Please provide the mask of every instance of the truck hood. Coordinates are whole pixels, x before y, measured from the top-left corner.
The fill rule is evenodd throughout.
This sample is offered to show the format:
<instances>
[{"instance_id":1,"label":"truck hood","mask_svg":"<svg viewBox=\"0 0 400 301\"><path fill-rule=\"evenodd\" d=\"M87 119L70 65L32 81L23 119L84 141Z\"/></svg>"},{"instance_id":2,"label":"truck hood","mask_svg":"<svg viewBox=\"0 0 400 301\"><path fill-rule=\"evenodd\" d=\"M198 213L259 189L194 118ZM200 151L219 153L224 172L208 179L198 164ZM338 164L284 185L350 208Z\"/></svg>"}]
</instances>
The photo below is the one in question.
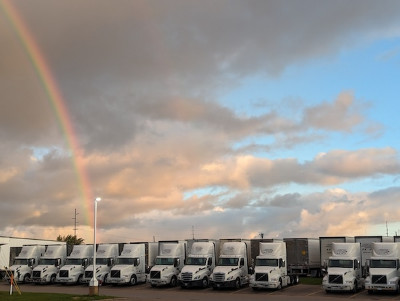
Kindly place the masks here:
<instances>
[{"instance_id":1,"label":"truck hood","mask_svg":"<svg viewBox=\"0 0 400 301\"><path fill-rule=\"evenodd\" d=\"M234 271L238 270L238 266L216 266L213 271L213 273L224 273L228 274Z\"/></svg>"},{"instance_id":2,"label":"truck hood","mask_svg":"<svg viewBox=\"0 0 400 301\"><path fill-rule=\"evenodd\" d=\"M276 271L280 271L279 270L277 267L265 266L255 266L254 271L256 273L270 273L276 270Z\"/></svg>"},{"instance_id":3,"label":"truck hood","mask_svg":"<svg viewBox=\"0 0 400 301\"><path fill-rule=\"evenodd\" d=\"M81 265L65 265L60 269L62 270L66 270L70 271L75 270L82 270L83 268L83 266Z\"/></svg>"},{"instance_id":4,"label":"truck hood","mask_svg":"<svg viewBox=\"0 0 400 301\"><path fill-rule=\"evenodd\" d=\"M99 272L107 269L109 267L106 265L97 265L96 263L96 273L100 273ZM89 266L84 270L87 271L93 271L93 265L91 265Z\"/></svg>"},{"instance_id":5,"label":"truck hood","mask_svg":"<svg viewBox=\"0 0 400 301\"><path fill-rule=\"evenodd\" d=\"M397 277L397 270L392 268L372 268L374 269L370 269L369 275L370 277L374 275L382 275L386 276L388 281L393 278Z\"/></svg>"},{"instance_id":6,"label":"truck hood","mask_svg":"<svg viewBox=\"0 0 400 301\"><path fill-rule=\"evenodd\" d=\"M171 265L156 265L158 266L154 266L151 270L152 271L156 271L161 272L169 269L173 269L175 267Z\"/></svg>"},{"instance_id":7,"label":"truck hood","mask_svg":"<svg viewBox=\"0 0 400 301\"><path fill-rule=\"evenodd\" d=\"M116 265L114 266L113 266L111 270L118 270L123 271L128 270L132 270L133 266L135 268L137 268L132 265Z\"/></svg>"},{"instance_id":8,"label":"truck hood","mask_svg":"<svg viewBox=\"0 0 400 301\"><path fill-rule=\"evenodd\" d=\"M42 272L49 270L49 269L53 269L57 268L53 265L40 265L36 266L33 270L34 271L44 271Z\"/></svg>"},{"instance_id":9,"label":"truck hood","mask_svg":"<svg viewBox=\"0 0 400 301\"><path fill-rule=\"evenodd\" d=\"M195 274L195 273L200 271L207 270L207 268L206 266L190 265L186 265L182 268L181 273L190 273Z\"/></svg>"},{"instance_id":10,"label":"truck hood","mask_svg":"<svg viewBox=\"0 0 400 301\"><path fill-rule=\"evenodd\" d=\"M342 275L344 276L348 274L352 274L353 271L355 271L351 268L340 268L334 267L336 268L330 267L328 270L328 274L335 275Z\"/></svg>"}]
</instances>

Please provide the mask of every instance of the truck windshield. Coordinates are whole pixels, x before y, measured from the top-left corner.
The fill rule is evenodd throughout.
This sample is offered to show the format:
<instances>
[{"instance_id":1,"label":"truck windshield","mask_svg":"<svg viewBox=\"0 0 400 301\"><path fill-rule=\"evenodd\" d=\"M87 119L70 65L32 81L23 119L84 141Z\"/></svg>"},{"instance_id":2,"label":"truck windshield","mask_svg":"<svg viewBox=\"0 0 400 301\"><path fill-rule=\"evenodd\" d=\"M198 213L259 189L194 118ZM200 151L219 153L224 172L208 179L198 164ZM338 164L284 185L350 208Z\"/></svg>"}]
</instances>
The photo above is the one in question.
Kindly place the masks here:
<instances>
[{"instance_id":1,"label":"truck windshield","mask_svg":"<svg viewBox=\"0 0 400 301\"><path fill-rule=\"evenodd\" d=\"M14 265L28 265L28 259L14 259Z\"/></svg>"},{"instance_id":2,"label":"truck windshield","mask_svg":"<svg viewBox=\"0 0 400 301\"><path fill-rule=\"evenodd\" d=\"M223 266L238 266L239 259L237 258L219 258L218 265Z\"/></svg>"},{"instance_id":3,"label":"truck windshield","mask_svg":"<svg viewBox=\"0 0 400 301\"><path fill-rule=\"evenodd\" d=\"M108 258L96 258L96 264L101 265L108 265Z\"/></svg>"},{"instance_id":4,"label":"truck windshield","mask_svg":"<svg viewBox=\"0 0 400 301\"><path fill-rule=\"evenodd\" d=\"M68 258L66 261L66 265L81 265L82 263L82 259L76 258Z\"/></svg>"},{"instance_id":5,"label":"truck windshield","mask_svg":"<svg viewBox=\"0 0 400 301\"><path fill-rule=\"evenodd\" d=\"M50 259L42 258L41 260L40 258L39 264L42 265L55 265L57 263L57 259Z\"/></svg>"},{"instance_id":6,"label":"truck windshield","mask_svg":"<svg viewBox=\"0 0 400 301\"><path fill-rule=\"evenodd\" d=\"M156 265L174 265L174 258L163 258L157 257L156 260Z\"/></svg>"},{"instance_id":7,"label":"truck windshield","mask_svg":"<svg viewBox=\"0 0 400 301\"><path fill-rule=\"evenodd\" d=\"M332 267L347 268L353 268L353 260L349 260L335 259L330 259L329 262L328 267Z\"/></svg>"},{"instance_id":8,"label":"truck windshield","mask_svg":"<svg viewBox=\"0 0 400 301\"><path fill-rule=\"evenodd\" d=\"M133 265L135 263L135 259L137 258L118 258L117 260L117 264L124 265Z\"/></svg>"},{"instance_id":9,"label":"truck windshield","mask_svg":"<svg viewBox=\"0 0 400 301\"><path fill-rule=\"evenodd\" d=\"M396 260L380 260L372 259L370 262L370 268L396 268Z\"/></svg>"},{"instance_id":10,"label":"truck windshield","mask_svg":"<svg viewBox=\"0 0 400 301\"><path fill-rule=\"evenodd\" d=\"M277 267L278 265L278 259L256 259L256 264L254 265L259 266L268 266Z\"/></svg>"},{"instance_id":11,"label":"truck windshield","mask_svg":"<svg viewBox=\"0 0 400 301\"><path fill-rule=\"evenodd\" d=\"M204 266L206 264L207 258L201 258L193 257L189 257L187 260L186 264L189 265L199 265Z\"/></svg>"}]
</instances>

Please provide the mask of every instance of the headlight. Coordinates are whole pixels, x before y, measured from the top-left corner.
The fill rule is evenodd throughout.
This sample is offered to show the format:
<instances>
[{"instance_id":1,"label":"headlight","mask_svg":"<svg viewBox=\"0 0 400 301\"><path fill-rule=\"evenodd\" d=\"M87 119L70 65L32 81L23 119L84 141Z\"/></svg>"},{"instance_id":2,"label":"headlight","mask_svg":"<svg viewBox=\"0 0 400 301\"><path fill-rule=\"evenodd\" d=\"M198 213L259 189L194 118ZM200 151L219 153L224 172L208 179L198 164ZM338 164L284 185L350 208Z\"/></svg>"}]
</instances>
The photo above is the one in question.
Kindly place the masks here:
<instances>
[{"instance_id":1,"label":"headlight","mask_svg":"<svg viewBox=\"0 0 400 301\"><path fill-rule=\"evenodd\" d=\"M354 282L351 280L346 280L345 283L348 284L350 284Z\"/></svg>"},{"instance_id":2,"label":"headlight","mask_svg":"<svg viewBox=\"0 0 400 301\"><path fill-rule=\"evenodd\" d=\"M200 279L201 275L198 275L193 278L195 280L196 280Z\"/></svg>"},{"instance_id":3,"label":"headlight","mask_svg":"<svg viewBox=\"0 0 400 301\"><path fill-rule=\"evenodd\" d=\"M233 279L235 277L233 276L229 276L226 280L228 281Z\"/></svg>"},{"instance_id":4,"label":"headlight","mask_svg":"<svg viewBox=\"0 0 400 301\"><path fill-rule=\"evenodd\" d=\"M396 284L397 282L395 279L394 281L390 281L389 284Z\"/></svg>"}]
</instances>

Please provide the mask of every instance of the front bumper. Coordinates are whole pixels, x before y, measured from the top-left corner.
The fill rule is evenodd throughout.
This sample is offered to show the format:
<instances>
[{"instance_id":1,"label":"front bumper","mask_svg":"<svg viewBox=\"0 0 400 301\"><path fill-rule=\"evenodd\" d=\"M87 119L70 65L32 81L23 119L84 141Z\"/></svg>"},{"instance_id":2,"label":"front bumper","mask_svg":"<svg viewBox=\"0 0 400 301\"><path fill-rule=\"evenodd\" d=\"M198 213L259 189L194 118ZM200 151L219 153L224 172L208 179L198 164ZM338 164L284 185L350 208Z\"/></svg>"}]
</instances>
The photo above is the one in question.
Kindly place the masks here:
<instances>
[{"instance_id":1,"label":"front bumper","mask_svg":"<svg viewBox=\"0 0 400 301\"><path fill-rule=\"evenodd\" d=\"M274 289L278 288L280 283L279 282L261 281L256 281L254 282L250 282L250 287L257 288Z\"/></svg>"},{"instance_id":2,"label":"front bumper","mask_svg":"<svg viewBox=\"0 0 400 301\"><path fill-rule=\"evenodd\" d=\"M128 278L112 278L108 277L107 280L108 283L111 284L125 284L129 283L130 279Z\"/></svg>"},{"instance_id":3,"label":"front bumper","mask_svg":"<svg viewBox=\"0 0 400 301\"><path fill-rule=\"evenodd\" d=\"M375 291L396 291L397 289L397 285L395 284L367 284L366 282L365 287L365 289Z\"/></svg>"},{"instance_id":4,"label":"front bumper","mask_svg":"<svg viewBox=\"0 0 400 301\"><path fill-rule=\"evenodd\" d=\"M344 285L332 284L327 284L329 285L324 285L322 286L324 290L333 291L352 291L354 288L352 284L347 284L349 285L343 284Z\"/></svg>"},{"instance_id":5,"label":"front bumper","mask_svg":"<svg viewBox=\"0 0 400 301\"><path fill-rule=\"evenodd\" d=\"M180 282L180 285L183 287L201 287L203 286L202 279L198 279L200 280L184 281L181 280Z\"/></svg>"},{"instance_id":6,"label":"front bumper","mask_svg":"<svg viewBox=\"0 0 400 301\"><path fill-rule=\"evenodd\" d=\"M236 279L235 279L228 281L218 282L210 281L210 286L214 288L232 288L236 286Z\"/></svg>"},{"instance_id":7,"label":"front bumper","mask_svg":"<svg viewBox=\"0 0 400 301\"><path fill-rule=\"evenodd\" d=\"M150 278L148 282L153 286L162 286L170 284L170 279L162 278L158 279L152 278Z\"/></svg>"}]
</instances>

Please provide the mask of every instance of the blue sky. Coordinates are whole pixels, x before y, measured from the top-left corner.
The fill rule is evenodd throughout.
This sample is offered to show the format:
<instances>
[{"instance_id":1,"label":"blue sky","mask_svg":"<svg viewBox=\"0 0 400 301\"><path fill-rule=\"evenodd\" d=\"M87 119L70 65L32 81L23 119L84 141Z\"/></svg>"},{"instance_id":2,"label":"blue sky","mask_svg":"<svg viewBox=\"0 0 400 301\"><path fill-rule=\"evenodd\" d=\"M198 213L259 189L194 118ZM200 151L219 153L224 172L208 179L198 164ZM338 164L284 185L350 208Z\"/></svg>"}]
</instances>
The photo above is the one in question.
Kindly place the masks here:
<instances>
[{"instance_id":1,"label":"blue sky","mask_svg":"<svg viewBox=\"0 0 400 301\"><path fill-rule=\"evenodd\" d=\"M16 0L11 4L30 31L60 88L82 150L80 161L85 163L93 194L101 196L104 201L99 206L99 236L102 241L143 241L155 239L182 239L191 237L193 228L202 238L255 237L263 231L265 237L385 235L387 220L391 236L400 229L400 210L397 205L400 194L399 122L400 68L400 3L396 1L339 0L329 1L304 0L262 1L121 0L117 3L104 0L72 1L38 0L34 3ZM92 226L83 217L91 214L81 198L73 157L40 82L10 23L6 18L0 18L0 44L8 46L0 48L0 138L4 142L0 148L0 231L3 235L51 238L71 233L74 209L81 213L79 235L89 240ZM3 6L0 16L6 16Z\"/></svg>"}]
</instances>

